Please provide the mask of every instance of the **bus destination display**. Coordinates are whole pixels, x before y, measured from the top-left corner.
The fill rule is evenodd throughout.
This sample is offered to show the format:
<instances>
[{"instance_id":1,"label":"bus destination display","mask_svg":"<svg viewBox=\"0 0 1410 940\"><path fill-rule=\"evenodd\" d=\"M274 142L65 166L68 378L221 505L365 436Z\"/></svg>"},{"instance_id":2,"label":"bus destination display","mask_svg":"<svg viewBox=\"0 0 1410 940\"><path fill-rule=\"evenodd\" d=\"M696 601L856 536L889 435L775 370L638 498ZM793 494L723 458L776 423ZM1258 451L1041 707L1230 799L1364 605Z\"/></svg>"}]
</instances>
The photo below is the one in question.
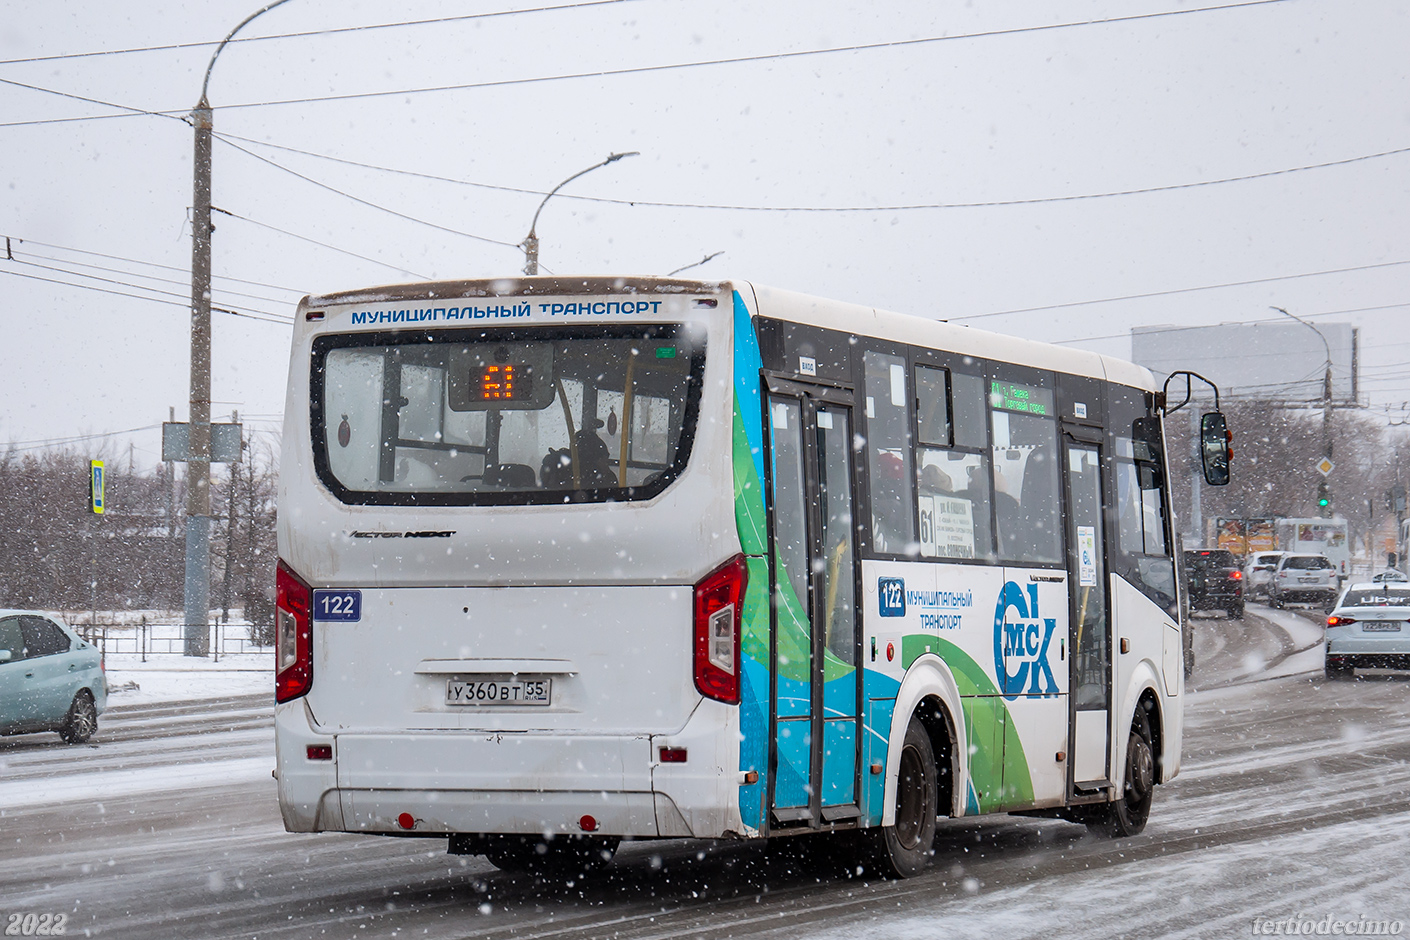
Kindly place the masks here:
<instances>
[{"instance_id":1,"label":"bus destination display","mask_svg":"<svg viewBox=\"0 0 1410 940\"><path fill-rule=\"evenodd\" d=\"M990 395L992 406L997 409L1047 416L1053 414L1053 394L1051 390L1009 382L996 381L991 381L991 391Z\"/></svg>"}]
</instances>

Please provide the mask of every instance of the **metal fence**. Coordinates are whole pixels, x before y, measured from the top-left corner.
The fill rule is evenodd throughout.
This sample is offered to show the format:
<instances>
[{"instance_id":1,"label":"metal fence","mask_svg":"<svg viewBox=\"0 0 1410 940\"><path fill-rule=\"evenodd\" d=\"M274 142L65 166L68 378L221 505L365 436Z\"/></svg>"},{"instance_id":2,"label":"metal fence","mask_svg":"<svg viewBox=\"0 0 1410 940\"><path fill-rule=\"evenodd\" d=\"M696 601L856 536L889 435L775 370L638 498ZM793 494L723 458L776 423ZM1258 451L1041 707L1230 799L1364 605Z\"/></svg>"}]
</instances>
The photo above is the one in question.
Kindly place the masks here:
<instances>
[{"instance_id":1,"label":"metal fence","mask_svg":"<svg viewBox=\"0 0 1410 940\"><path fill-rule=\"evenodd\" d=\"M185 624L114 623L76 624L75 629L87 641L98 647L103 654L138 654L145 663L150 656L182 655L185 651ZM251 638L251 627L247 624L224 624L216 622L208 627L208 655L214 662L227 655L254 653L273 655L273 645L264 645Z\"/></svg>"}]
</instances>

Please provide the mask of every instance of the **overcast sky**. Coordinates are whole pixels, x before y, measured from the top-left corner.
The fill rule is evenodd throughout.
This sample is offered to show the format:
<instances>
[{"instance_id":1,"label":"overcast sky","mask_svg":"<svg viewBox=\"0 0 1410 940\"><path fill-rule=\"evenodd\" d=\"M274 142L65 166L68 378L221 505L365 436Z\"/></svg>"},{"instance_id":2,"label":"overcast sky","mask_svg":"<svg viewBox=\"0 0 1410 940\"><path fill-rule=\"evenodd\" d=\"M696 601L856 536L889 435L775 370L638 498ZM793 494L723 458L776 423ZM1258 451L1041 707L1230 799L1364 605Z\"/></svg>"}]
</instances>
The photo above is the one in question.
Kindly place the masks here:
<instances>
[{"instance_id":1,"label":"overcast sky","mask_svg":"<svg viewBox=\"0 0 1410 940\"><path fill-rule=\"evenodd\" d=\"M1275 0L1197 4L1166 0L1057 0L1047 3L615 0L512 13L508 3L289 1L253 21L221 55L209 86L216 131L213 202L216 207L214 304L246 315L215 314L213 414L239 410L251 432L277 432L285 392L289 316L300 295L401 281L517 274L525 263L519 247L543 192L615 151L641 152L581 178L548 203L538 224L545 273L663 274L723 251L691 274L756 282L1129 357L1131 326L1265 321L1273 304L1317 323L1347 323L1360 328L1363 396L1383 416L1410 399L1410 74L1410 5L1392 0ZM0 260L0 440L26 446L138 428L137 434L96 437L78 447L151 464L170 405L187 418L192 129L181 119L195 103L214 44L261 4L215 0L181 4L0 1L0 81L0 108L0 228L15 258Z\"/></svg>"}]
</instances>

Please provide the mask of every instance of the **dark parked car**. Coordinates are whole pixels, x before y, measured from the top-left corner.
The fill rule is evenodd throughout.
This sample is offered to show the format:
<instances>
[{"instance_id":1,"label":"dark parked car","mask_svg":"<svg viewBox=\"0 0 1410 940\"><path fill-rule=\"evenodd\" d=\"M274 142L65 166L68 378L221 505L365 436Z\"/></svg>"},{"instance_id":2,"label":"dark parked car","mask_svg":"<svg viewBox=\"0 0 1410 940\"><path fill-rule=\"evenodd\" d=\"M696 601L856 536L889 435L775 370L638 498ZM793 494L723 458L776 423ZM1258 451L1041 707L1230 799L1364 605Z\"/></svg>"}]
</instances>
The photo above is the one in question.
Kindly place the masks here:
<instances>
[{"instance_id":1,"label":"dark parked car","mask_svg":"<svg viewBox=\"0 0 1410 940\"><path fill-rule=\"evenodd\" d=\"M1242 618L1244 613L1243 574L1237 557L1228 550L1186 550L1184 557L1190 611L1207 610L1224 610L1229 618Z\"/></svg>"}]
</instances>

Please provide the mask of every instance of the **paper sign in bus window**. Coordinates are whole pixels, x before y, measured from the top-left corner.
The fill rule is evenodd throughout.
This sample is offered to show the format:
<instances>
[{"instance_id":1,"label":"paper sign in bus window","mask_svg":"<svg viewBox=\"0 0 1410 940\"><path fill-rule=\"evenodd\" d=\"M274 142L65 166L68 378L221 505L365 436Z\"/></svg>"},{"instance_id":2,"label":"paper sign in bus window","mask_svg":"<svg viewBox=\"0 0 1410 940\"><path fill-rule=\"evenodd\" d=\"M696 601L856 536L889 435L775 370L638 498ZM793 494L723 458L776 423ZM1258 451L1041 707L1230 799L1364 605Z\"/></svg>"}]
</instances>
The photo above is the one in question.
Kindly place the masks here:
<instances>
[{"instance_id":1,"label":"paper sign in bus window","mask_svg":"<svg viewBox=\"0 0 1410 940\"><path fill-rule=\"evenodd\" d=\"M1097 585L1096 564L1096 528L1091 526L1077 526L1077 545L1079 553L1079 586L1093 586Z\"/></svg>"},{"instance_id":2,"label":"paper sign in bus window","mask_svg":"<svg viewBox=\"0 0 1410 940\"><path fill-rule=\"evenodd\" d=\"M975 558L975 534L972 503L966 499L955 497L920 495L919 499L921 555L925 557Z\"/></svg>"}]
</instances>

